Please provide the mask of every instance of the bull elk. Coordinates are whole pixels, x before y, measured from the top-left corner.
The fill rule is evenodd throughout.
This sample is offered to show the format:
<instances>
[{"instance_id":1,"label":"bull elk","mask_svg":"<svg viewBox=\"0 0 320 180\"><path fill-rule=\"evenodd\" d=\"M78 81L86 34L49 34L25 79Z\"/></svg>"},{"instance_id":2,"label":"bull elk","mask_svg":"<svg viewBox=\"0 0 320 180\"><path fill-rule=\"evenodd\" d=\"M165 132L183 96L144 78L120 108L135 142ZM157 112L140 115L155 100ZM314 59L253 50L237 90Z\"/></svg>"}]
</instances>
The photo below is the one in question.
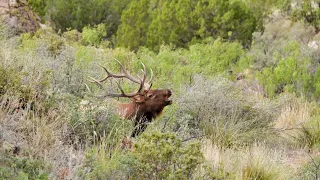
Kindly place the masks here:
<instances>
[{"instance_id":1,"label":"bull elk","mask_svg":"<svg viewBox=\"0 0 320 180\"><path fill-rule=\"evenodd\" d=\"M102 96L105 97L123 97L132 99L130 103L123 103L117 102L118 106L118 114L123 118L133 120L135 127L130 137L134 137L138 135L146 129L147 125L163 111L164 107L172 104L172 100L169 99L172 94L171 90L167 89L159 89L151 90L153 75L152 69L150 67L151 76L150 81L146 82L147 73L145 65L141 62L143 69L143 76L141 79L138 75L136 78L129 74L125 68L119 61L115 59L120 66L122 72L118 74L111 73L108 69L102 66L107 75L100 80L90 77L92 82L97 83L100 87L103 84L100 84L110 78L115 78L119 79L126 78L134 83L139 84L138 90L134 92L129 93L125 93L119 83L117 82L118 87L121 93L108 93Z\"/></svg>"}]
</instances>

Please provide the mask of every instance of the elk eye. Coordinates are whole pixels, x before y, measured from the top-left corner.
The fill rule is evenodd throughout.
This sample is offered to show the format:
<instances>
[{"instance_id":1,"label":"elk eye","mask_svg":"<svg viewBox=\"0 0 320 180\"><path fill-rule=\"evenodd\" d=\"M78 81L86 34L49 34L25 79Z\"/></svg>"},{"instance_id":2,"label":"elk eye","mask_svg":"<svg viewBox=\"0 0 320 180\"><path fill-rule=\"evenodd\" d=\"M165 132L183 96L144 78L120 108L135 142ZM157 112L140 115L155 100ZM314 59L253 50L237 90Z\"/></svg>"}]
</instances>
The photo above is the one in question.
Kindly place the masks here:
<instances>
[{"instance_id":1,"label":"elk eye","mask_svg":"<svg viewBox=\"0 0 320 180\"><path fill-rule=\"evenodd\" d=\"M148 98L154 97L152 96L154 95L150 94L146 96L148 96Z\"/></svg>"}]
</instances>

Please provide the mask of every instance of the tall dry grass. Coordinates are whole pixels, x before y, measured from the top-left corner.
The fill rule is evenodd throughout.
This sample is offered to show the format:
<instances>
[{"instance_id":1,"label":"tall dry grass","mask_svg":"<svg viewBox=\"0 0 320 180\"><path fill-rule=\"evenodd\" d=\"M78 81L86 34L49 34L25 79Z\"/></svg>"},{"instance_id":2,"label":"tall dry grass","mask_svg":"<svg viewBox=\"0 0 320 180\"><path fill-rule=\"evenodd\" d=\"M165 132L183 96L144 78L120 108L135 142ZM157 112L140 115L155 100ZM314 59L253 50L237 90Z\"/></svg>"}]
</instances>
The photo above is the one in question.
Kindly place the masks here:
<instances>
[{"instance_id":1,"label":"tall dry grass","mask_svg":"<svg viewBox=\"0 0 320 180\"><path fill-rule=\"evenodd\" d=\"M257 143L247 147L239 149L232 148L222 149L213 144L209 140L204 140L202 144L202 150L208 165L213 173L214 174L221 179L237 179L241 180L250 179L298 179L301 167L310 160L307 150L294 150L278 147L274 147L272 148L265 144L261 143Z\"/></svg>"}]
</instances>

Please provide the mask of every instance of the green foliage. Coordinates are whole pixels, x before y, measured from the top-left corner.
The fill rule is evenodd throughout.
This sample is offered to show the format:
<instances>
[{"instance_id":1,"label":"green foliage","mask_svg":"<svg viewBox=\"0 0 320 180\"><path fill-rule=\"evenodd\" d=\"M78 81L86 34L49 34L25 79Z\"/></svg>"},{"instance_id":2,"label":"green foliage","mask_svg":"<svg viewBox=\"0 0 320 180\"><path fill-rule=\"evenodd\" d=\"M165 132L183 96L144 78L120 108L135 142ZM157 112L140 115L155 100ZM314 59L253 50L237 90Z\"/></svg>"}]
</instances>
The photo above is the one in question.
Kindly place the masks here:
<instances>
[{"instance_id":1,"label":"green foliage","mask_svg":"<svg viewBox=\"0 0 320 180\"><path fill-rule=\"evenodd\" d=\"M43 91L47 89L49 84L48 81L48 74L44 74L42 78L37 81L30 84L23 82L23 76L28 74L25 72L20 72L20 69L12 68L5 68L0 65L0 91L1 101L6 101L6 104L9 105L8 109L13 108L18 108L27 107L27 104L31 105L35 103L40 104L44 100L43 97L47 95ZM41 107L38 107L36 109L40 111ZM35 110L34 104L33 109Z\"/></svg>"},{"instance_id":2,"label":"green foliage","mask_svg":"<svg viewBox=\"0 0 320 180\"><path fill-rule=\"evenodd\" d=\"M107 103L101 102L97 100L93 100L96 102L91 102L88 100L83 100L79 103L79 99L73 96L69 97L64 97L61 101L63 100L67 104L67 108L65 110L65 115L67 116L68 122L72 130L74 137L79 141L83 142L92 143L96 141L105 136L106 136L113 141L115 141L111 143L116 143L120 137L130 134L131 126L131 121L125 121L119 118L114 109L112 109L112 105Z\"/></svg>"},{"instance_id":3,"label":"green foliage","mask_svg":"<svg viewBox=\"0 0 320 180\"><path fill-rule=\"evenodd\" d=\"M69 28L66 29L68 30L61 35L68 41L66 42L73 43L77 42L82 38L82 34L76 30L74 28L73 30Z\"/></svg>"},{"instance_id":4,"label":"green foliage","mask_svg":"<svg viewBox=\"0 0 320 180\"><path fill-rule=\"evenodd\" d=\"M311 25L315 28L318 33L320 30L320 11L319 4L316 6L319 2L312 0L304 0L301 2L297 2L297 7L293 10L291 15L293 20L296 21L302 20Z\"/></svg>"},{"instance_id":5,"label":"green foliage","mask_svg":"<svg viewBox=\"0 0 320 180\"><path fill-rule=\"evenodd\" d=\"M28 33L22 35L20 39L21 43L21 48L28 50L28 51L33 50L38 46L39 46L40 42L46 43L47 47L47 49L53 57L59 55L62 50L65 46L65 42L59 35L55 34L53 30L51 29L40 29L32 35Z\"/></svg>"},{"instance_id":6,"label":"green foliage","mask_svg":"<svg viewBox=\"0 0 320 180\"><path fill-rule=\"evenodd\" d=\"M35 12L40 16L43 17L46 13L46 7L48 0L27 0L28 4L32 9Z\"/></svg>"},{"instance_id":7,"label":"green foliage","mask_svg":"<svg viewBox=\"0 0 320 180\"><path fill-rule=\"evenodd\" d=\"M10 179L31 179L48 180L50 175L46 172L46 168L44 162L37 160L22 158L12 157L14 156L7 154L9 153L2 153L0 156L0 178L1 180Z\"/></svg>"},{"instance_id":8,"label":"green foliage","mask_svg":"<svg viewBox=\"0 0 320 180\"><path fill-rule=\"evenodd\" d=\"M319 66L314 76L313 85L314 90L315 88L314 95L317 99L318 98L320 97L320 68Z\"/></svg>"},{"instance_id":9,"label":"green foliage","mask_svg":"<svg viewBox=\"0 0 320 180\"><path fill-rule=\"evenodd\" d=\"M257 29L262 30L264 29L264 22L263 22L273 11L275 7L279 7L280 6L285 2L282 1L288 1L286 0L246 0L248 7L250 7L251 10L256 18L257 24Z\"/></svg>"},{"instance_id":10,"label":"green foliage","mask_svg":"<svg viewBox=\"0 0 320 180\"><path fill-rule=\"evenodd\" d=\"M251 9L242 1L209 0L198 1L197 7L196 5L195 10L195 19L198 19L197 25L198 27L197 31L197 35L203 38L210 37L215 37L219 36L225 39L234 40L239 40L243 45L250 46L252 34L258 27L262 27L256 23L259 21Z\"/></svg>"},{"instance_id":11,"label":"green foliage","mask_svg":"<svg viewBox=\"0 0 320 180\"><path fill-rule=\"evenodd\" d=\"M162 44L180 47L186 47L191 43L200 42L205 39L211 37L221 37L228 40L238 40L243 44L248 46L251 41L252 33L258 28L257 18L244 1L203 0L203 1L186 0L166 1L155 1L146 0L142 1L132 1L127 9L123 13L121 17L122 21L117 32L118 46L124 46L136 50L141 46L145 46L157 52Z\"/></svg>"},{"instance_id":12,"label":"green foliage","mask_svg":"<svg viewBox=\"0 0 320 180\"><path fill-rule=\"evenodd\" d=\"M0 18L0 41L2 40L9 39L9 38L14 36L14 29L9 28L5 23L4 25L2 18Z\"/></svg>"},{"instance_id":13,"label":"green foliage","mask_svg":"<svg viewBox=\"0 0 320 180\"><path fill-rule=\"evenodd\" d=\"M258 75L259 81L264 85L266 93L269 97L273 97L277 94L284 92L294 92L298 94L309 95L310 92L312 92L312 76L309 71L310 63L310 59L306 58L297 58L301 56L300 48L298 43L292 42L283 49L286 55L284 56L280 53L275 53L273 58L274 58L275 65L270 68L266 68Z\"/></svg>"},{"instance_id":14,"label":"green foliage","mask_svg":"<svg viewBox=\"0 0 320 180\"><path fill-rule=\"evenodd\" d=\"M258 141L268 141L266 137L273 138L272 135L273 131L270 125L273 119L274 114L269 112L268 108L261 107L255 108L253 103L246 97L226 79L220 78L212 80L205 80L198 77L194 79L195 84L189 87L183 96L180 96L179 101L179 109L176 116L178 120L175 129L183 128L184 125L186 136L204 136L211 140L216 145L222 148L239 147L239 146L251 144Z\"/></svg>"},{"instance_id":15,"label":"green foliage","mask_svg":"<svg viewBox=\"0 0 320 180\"><path fill-rule=\"evenodd\" d=\"M149 134L143 134L139 140L135 145L135 151L132 153L135 158L135 162L131 176L132 179L158 179L156 178L165 179L191 179L198 165L203 162L203 157L201 152L199 143L183 144L180 139L171 133L155 133Z\"/></svg>"},{"instance_id":16,"label":"green foliage","mask_svg":"<svg viewBox=\"0 0 320 180\"><path fill-rule=\"evenodd\" d=\"M319 179L320 175L320 157L318 156L317 156L314 158L311 157L311 161L304 165L303 169L302 167L302 171L300 177L300 178L305 179Z\"/></svg>"},{"instance_id":17,"label":"green foliage","mask_svg":"<svg viewBox=\"0 0 320 180\"><path fill-rule=\"evenodd\" d=\"M320 118L319 116L320 115L312 117L306 124L305 123L299 131L299 134L297 138L298 144L303 147L307 147L311 149L314 148L320 149Z\"/></svg>"},{"instance_id":18,"label":"green foliage","mask_svg":"<svg viewBox=\"0 0 320 180\"><path fill-rule=\"evenodd\" d=\"M134 158L131 153L125 152L118 149L114 150L115 149L109 148L108 142L103 140L101 143L87 152L86 157L85 167L90 167L91 172L81 172L79 176L84 177L87 179L129 179L130 171L132 170L131 165L134 161ZM120 142L117 142L117 144L113 144L117 149Z\"/></svg>"},{"instance_id":19,"label":"green foliage","mask_svg":"<svg viewBox=\"0 0 320 180\"><path fill-rule=\"evenodd\" d=\"M90 151L87 154L86 166L89 166L92 170L91 172L86 174L85 177L92 179L103 178L107 177L113 179L122 178L129 179L155 179L159 178L164 179L189 179L193 177L196 169L203 161L203 156L200 150L200 144L198 143L183 144L180 139L171 133L160 133L154 132L149 134L144 133L137 141L134 146L134 152L129 152L118 149L120 142L109 137L104 140L98 145L98 149L94 148ZM117 142L110 146L107 142ZM113 146L115 149L111 150Z\"/></svg>"},{"instance_id":20,"label":"green foliage","mask_svg":"<svg viewBox=\"0 0 320 180\"><path fill-rule=\"evenodd\" d=\"M269 170L265 167L261 166L258 164L251 162L243 169L243 175L242 179L251 179L264 180L268 180L277 179L278 177L278 172L268 171Z\"/></svg>"},{"instance_id":21,"label":"green foliage","mask_svg":"<svg viewBox=\"0 0 320 180\"><path fill-rule=\"evenodd\" d=\"M0 94L3 95L7 93L9 91L11 91L19 89L20 86L21 88L21 77L18 75L16 70L12 68L4 68L1 64L0 67Z\"/></svg>"},{"instance_id":22,"label":"green foliage","mask_svg":"<svg viewBox=\"0 0 320 180\"><path fill-rule=\"evenodd\" d=\"M51 21L53 21L56 30L60 30L65 31L69 28L76 29L80 31L86 26L90 25L92 26L97 25L102 23L106 25L107 34L110 38L115 33L120 22L120 18L122 10L124 9L129 2L128 0L121 1L103 0L95 0L91 1L79 0L66 1L62 0L47 0L46 7L47 16L49 16Z\"/></svg>"},{"instance_id":23,"label":"green foliage","mask_svg":"<svg viewBox=\"0 0 320 180\"><path fill-rule=\"evenodd\" d=\"M207 43L203 44L198 43L190 46L189 50L183 49L176 49L170 46L161 46L159 53L155 53L145 48L141 48L134 57L134 72L137 72L142 66L137 62L143 60L147 67L152 68L156 78L154 83L160 86L168 86L168 84L172 87L178 88L182 84L189 84L193 83L193 77L200 74L206 77L215 76L219 74L228 77L233 74L233 71L238 71L238 64L240 60L244 55L244 51L240 43L234 42L225 42L221 39L211 40L207 39Z\"/></svg>"},{"instance_id":24,"label":"green foliage","mask_svg":"<svg viewBox=\"0 0 320 180\"><path fill-rule=\"evenodd\" d=\"M120 46L128 47L131 49L138 49L139 46L143 46L145 44L146 40L147 29L150 23L150 18L148 13L149 9L149 0L134 0L129 4L127 9L123 11L121 18L122 23L120 24L118 29L117 32L117 45Z\"/></svg>"},{"instance_id":25,"label":"green foliage","mask_svg":"<svg viewBox=\"0 0 320 180\"><path fill-rule=\"evenodd\" d=\"M150 7L155 9L151 12L149 14L151 24L147 27L147 31L146 33L147 37L146 41L142 41L143 45L145 45L154 51L158 51L160 46L164 44L170 45L171 44L178 47L186 47L195 35L195 29L196 29L194 20L192 17L193 10L196 5L196 1L192 0L179 0L175 1L169 1L159 2L158 7ZM148 2L152 5L152 0Z\"/></svg>"},{"instance_id":26,"label":"green foliage","mask_svg":"<svg viewBox=\"0 0 320 180\"><path fill-rule=\"evenodd\" d=\"M105 24L100 24L93 27L87 26L83 28L82 33L82 42L84 45L88 45L97 46L100 44L104 37L106 37L107 33L106 27Z\"/></svg>"},{"instance_id":27,"label":"green foliage","mask_svg":"<svg viewBox=\"0 0 320 180\"><path fill-rule=\"evenodd\" d=\"M244 51L239 43L235 42L225 42L221 39L217 39L216 41L210 42L206 44L198 44L190 46L190 49L187 55L189 57L193 67L198 67L200 68L198 72L207 75L211 75L223 73L227 74L233 71L233 69L236 65L241 57L244 53Z\"/></svg>"}]
</instances>

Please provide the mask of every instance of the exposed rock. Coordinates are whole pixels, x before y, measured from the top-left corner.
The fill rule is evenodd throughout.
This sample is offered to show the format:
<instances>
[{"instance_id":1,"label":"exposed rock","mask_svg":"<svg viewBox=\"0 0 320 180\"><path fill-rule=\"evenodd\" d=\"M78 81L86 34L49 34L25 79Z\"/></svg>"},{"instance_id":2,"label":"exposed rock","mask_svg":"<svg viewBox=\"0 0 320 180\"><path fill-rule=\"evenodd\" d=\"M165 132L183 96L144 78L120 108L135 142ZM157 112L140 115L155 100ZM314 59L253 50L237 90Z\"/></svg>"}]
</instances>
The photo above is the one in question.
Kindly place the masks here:
<instances>
[{"instance_id":1,"label":"exposed rock","mask_svg":"<svg viewBox=\"0 0 320 180\"><path fill-rule=\"evenodd\" d=\"M245 69L244 72L238 74L236 79L235 86L241 89L245 94L250 95L263 97L264 95L264 90L263 86L259 85L258 81L254 79L253 73L251 69Z\"/></svg>"},{"instance_id":2,"label":"exposed rock","mask_svg":"<svg viewBox=\"0 0 320 180\"><path fill-rule=\"evenodd\" d=\"M319 48L319 42L315 41L311 41L308 43L308 47L309 47L313 49L318 50Z\"/></svg>"},{"instance_id":3,"label":"exposed rock","mask_svg":"<svg viewBox=\"0 0 320 180\"><path fill-rule=\"evenodd\" d=\"M36 15L27 4L26 0L0 0L0 20L3 24L4 23L15 30L15 32L19 33L30 32L34 32L38 29L40 28L40 20L39 16Z\"/></svg>"}]
</instances>

